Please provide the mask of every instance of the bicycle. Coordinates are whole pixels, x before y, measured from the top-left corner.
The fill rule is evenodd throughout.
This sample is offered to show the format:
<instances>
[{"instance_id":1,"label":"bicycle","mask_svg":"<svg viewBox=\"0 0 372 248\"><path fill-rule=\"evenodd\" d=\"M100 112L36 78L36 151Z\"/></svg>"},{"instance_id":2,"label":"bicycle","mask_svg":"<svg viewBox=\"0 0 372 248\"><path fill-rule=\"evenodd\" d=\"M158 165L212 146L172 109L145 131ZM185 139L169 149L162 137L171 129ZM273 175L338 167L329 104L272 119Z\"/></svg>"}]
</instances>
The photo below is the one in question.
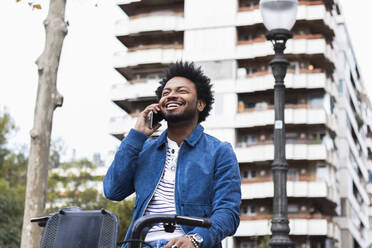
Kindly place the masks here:
<instances>
[{"instance_id":1,"label":"bicycle","mask_svg":"<svg viewBox=\"0 0 372 248\"><path fill-rule=\"evenodd\" d=\"M78 207L67 207L60 210L47 216L32 218L30 222L36 222L40 227L45 227L40 246L42 248L110 248L121 247L123 244L128 243L128 248L141 248L146 245L152 248L150 244L144 241L147 233L155 223L163 223L166 232L174 232L176 224L183 225L196 226L208 228L211 226L211 220L206 218L172 215L165 214L157 215L150 215L144 216L135 221L131 229L129 239L119 242L117 241L118 231L118 219L115 213L104 209L98 210L83 210Z\"/></svg>"}]
</instances>

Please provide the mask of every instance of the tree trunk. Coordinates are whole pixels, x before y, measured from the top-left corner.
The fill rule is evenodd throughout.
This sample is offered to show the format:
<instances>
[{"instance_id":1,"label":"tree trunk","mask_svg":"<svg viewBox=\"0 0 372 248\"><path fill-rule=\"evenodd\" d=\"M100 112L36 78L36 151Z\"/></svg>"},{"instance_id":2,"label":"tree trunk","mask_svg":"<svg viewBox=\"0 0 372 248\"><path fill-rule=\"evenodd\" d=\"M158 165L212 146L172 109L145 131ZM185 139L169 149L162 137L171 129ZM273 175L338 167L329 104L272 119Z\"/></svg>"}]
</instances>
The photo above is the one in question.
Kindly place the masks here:
<instances>
[{"instance_id":1,"label":"tree trunk","mask_svg":"<svg viewBox=\"0 0 372 248\"><path fill-rule=\"evenodd\" d=\"M29 219L45 215L45 207L47 192L47 184L50 142L53 117L53 113L56 107L62 106L63 98L57 91L56 82L59 63L63 42L67 32L67 26L65 22L65 12L66 0L51 0L47 17L44 22L45 30L46 34L45 47L43 52L36 62L39 76L36 103L34 113L34 120L33 127L30 133L31 139L30 153L29 154L27 176L27 183L21 245L22 248L36 248L40 246L41 228L36 224L31 224Z\"/></svg>"}]
</instances>

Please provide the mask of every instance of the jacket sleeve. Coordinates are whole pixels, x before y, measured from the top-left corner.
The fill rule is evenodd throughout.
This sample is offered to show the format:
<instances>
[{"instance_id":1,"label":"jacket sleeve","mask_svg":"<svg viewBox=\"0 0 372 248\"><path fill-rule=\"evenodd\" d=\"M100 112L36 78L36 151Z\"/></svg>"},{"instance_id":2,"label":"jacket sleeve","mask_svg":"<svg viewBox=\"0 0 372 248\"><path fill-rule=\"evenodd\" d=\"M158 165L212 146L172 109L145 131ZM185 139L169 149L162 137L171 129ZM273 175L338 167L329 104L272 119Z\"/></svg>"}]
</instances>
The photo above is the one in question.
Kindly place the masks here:
<instances>
[{"instance_id":1,"label":"jacket sleeve","mask_svg":"<svg viewBox=\"0 0 372 248\"><path fill-rule=\"evenodd\" d=\"M216 166L214 178L215 178L214 189L214 196L212 204L212 213L210 217L212 221L212 226L208 229L206 228L196 227L188 233L199 233L203 238L203 242L202 247L216 247L225 237L233 235L236 231L240 222L239 212L240 214L241 192L241 182L239 166L236 156L230 144L224 141L220 146L217 152L216 159Z\"/></svg>"},{"instance_id":2,"label":"jacket sleeve","mask_svg":"<svg viewBox=\"0 0 372 248\"><path fill-rule=\"evenodd\" d=\"M122 200L134 192L134 187L133 180L138 156L147 138L147 137L144 133L131 129L126 138L122 142L118 150L115 155L113 162L109 168L103 181L104 193L107 199L118 201Z\"/></svg>"}]
</instances>

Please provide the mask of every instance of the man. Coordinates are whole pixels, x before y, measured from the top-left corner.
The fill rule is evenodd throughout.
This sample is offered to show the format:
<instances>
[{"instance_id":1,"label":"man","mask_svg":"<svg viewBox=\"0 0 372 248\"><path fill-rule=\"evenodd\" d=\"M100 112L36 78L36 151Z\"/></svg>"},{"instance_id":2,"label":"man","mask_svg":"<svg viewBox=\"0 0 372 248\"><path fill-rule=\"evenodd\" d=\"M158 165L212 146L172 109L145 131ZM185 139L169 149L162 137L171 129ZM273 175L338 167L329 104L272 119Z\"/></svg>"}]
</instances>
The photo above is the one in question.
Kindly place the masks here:
<instances>
[{"instance_id":1,"label":"man","mask_svg":"<svg viewBox=\"0 0 372 248\"><path fill-rule=\"evenodd\" d=\"M200 68L195 68L194 63L178 62L172 65L156 91L159 103L147 106L139 115L135 126L122 142L104 179L104 194L109 199L119 201L135 192L136 198L131 226L135 220L144 215L155 214L175 214L187 216L208 217L212 219L212 226L207 228L184 226L177 226L173 233L167 233L161 224L154 226L146 236L146 241L151 243L153 247L204 248L221 247L221 240L230 235L234 234L239 224L239 211L241 198L239 169L236 157L231 145L204 133L203 128L199 123L205 120L211 110L214 99L211 89L210 79L204 75ZM149 128L149 117L150 110L155 114L161 113L167 122L168 128L157 138L148 138L162 125L158 123L153 128Z\"/></svg>"}]
</instances>

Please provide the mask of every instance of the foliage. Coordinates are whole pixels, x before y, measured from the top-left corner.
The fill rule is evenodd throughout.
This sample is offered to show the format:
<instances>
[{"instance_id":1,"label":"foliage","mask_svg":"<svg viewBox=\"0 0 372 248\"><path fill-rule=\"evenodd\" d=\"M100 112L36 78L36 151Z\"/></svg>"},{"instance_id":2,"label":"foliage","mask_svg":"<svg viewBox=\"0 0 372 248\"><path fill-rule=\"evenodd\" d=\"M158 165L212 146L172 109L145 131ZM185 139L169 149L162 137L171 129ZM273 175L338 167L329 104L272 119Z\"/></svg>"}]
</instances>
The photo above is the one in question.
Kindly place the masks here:
<instances>
[{"instance_id":1,"label":"foliage","mask_svg":"<svg viewBox=\"0 0 372 248\"><path fill-rule=\"evenodd\" d=\"M363 120L359 114L355 114L356 121L358 126L358 129L359 131L364 124L364 121Z\"/></svg>"},{"instance_id":2,"label":"foliage","mask_svg":"<svg viewBox=\"0 0 372 248\"><path fill-rule=\"evenodd\" d=\"M260 248L270 248L270 243L269 245L270 237L271 236L264 236L259 243L257 247Z\"/></svg>"},{"instance_id":3,"label":"foliage","mask_svg":"<svg viewBox=\"0 0 372 248\"><path fill-rule=\"evenodd\" d=\"M125 237L124 236L132 218L132 212L134 203L134 199L117 202L110 201L104 198L104 197L98 188L102 188L102 184L103 176L96 176L94 172L98 168L92 162L86 159L81 159L76 161L61 163L59 167L50 170L48 181L48 213L55 212L62 207L73 206L77 206L87 210L92 209L100 209L104 208L113 212L118 216L120 222L119 225L119 237Z\"/></svg>"},{"instance_id":4,"label":"foliage","mask_svg":"<svg viewBox=\"0 0 372 248\"><path fill-rule=\"evenodd\" d=\"M21 228L22 227L24 203L25 187L26 178L27 158L23 153L12 152L6 148L7 140L8 135L16 128L12 121L9 114L5 112L6 113L0 113L0 227L0 247L5 248L15 248L20 246Z\"/></svg>"},{"instance_id":5,"label":"foliage","mask_svg":"<svg viewBox=\"0 0 372 248\"><path fill-rule=\"evenodd\" d=\"M19 242L21 235L22 220L23 212L23 207L17 199L12 198L8 198L0 194L0 217L1 219L0 224L2 227L2 231L0 231L0 247L5 248L14 248L19 247Z\"/></svg>"},{"instance_id":6,"label":"foliage","mask_svg":"<svg viewBox=\"0 0 372 248\"><path fill-rule=\"evenodd\" d=\"M117 202L107 200L98 189L98 186L102 187L103 176L99 176L93 173L98 167L87 159L82 159L75 161L60 163L59 158L62 151L63 153L63 145L62 141L58 140L52 142L50 157L50 165L48 183L48 206L47 213L55 212L62 207L67 206L78 206L84 209L99 209L104 208L113 212L118 215L120 223L119 238L123 238L130 223L134 203L134 199ZM9 134L16 128L8 113L0 111L0 228L0 248L16 248L20 247L21 233L23 218L27 168L27 156L22 152L16 152L9 150L6 146Z\"/></svg>"},{"instance_id":7,"label":"foliage","mask_svg":"<svg viewBox=\"0 0 372 248\"><path fill-rule=\"evenodd\" d=\"M270 237L271 236L262 236L264 237L258 236L257 236L253 237L253 238L255 245L255 247L260 248L270 248L270 243L269 245Z\"/></svg>"}]
</instances>

